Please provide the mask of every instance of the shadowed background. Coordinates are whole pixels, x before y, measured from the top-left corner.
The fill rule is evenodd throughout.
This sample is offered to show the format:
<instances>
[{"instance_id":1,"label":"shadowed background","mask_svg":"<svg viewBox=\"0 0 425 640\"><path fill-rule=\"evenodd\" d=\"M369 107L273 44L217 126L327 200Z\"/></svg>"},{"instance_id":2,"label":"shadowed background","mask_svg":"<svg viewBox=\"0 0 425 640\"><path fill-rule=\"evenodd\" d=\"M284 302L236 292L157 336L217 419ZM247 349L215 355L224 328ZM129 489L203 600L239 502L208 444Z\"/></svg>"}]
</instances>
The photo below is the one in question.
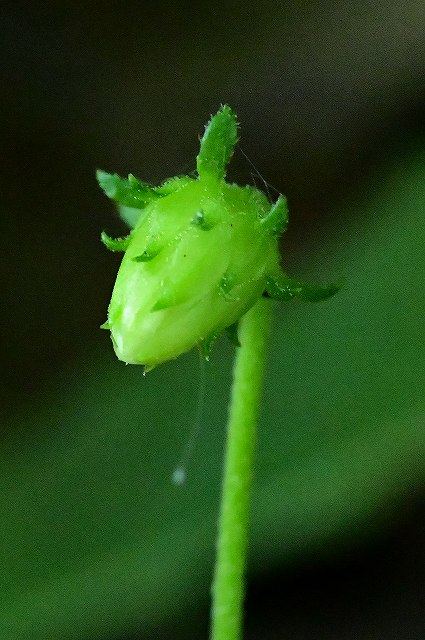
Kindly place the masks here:
<instances>
[{"instance_id":1,"label":"shadowed background","mask_svg":"<svg viewBox=\"0 0 425 640\"><path fill-rule=\"evenodd\" d=\"M172 175L192 171L202 126L224 101L234 108L242 125L241 149L237 150L228 176L235 181L262 184L259 175L289 198L291 222L282 244L283 262L294 275L326 280L345 275L346 287L335 299L316 307L298 304L276 307L259 440L247 609L247 639L422 639L424 632L424 369L425 111L425 8L423 2L260 2L255 3L77 2L2 3L0 8L1 146L2 332L0 479L1 526L0 635L4 640L207 638L208 602L232 347L222 340L206 370L208 384L203 430L185 488L172 487L169 478L195 414L199 372L196 352L161 367L144 379L140 369L116 362L106 331L100 332L120 258L100 246L100 229L119 235L125 230L94 181L96 167L156 183Z\"/></svg>"}]
</instances>

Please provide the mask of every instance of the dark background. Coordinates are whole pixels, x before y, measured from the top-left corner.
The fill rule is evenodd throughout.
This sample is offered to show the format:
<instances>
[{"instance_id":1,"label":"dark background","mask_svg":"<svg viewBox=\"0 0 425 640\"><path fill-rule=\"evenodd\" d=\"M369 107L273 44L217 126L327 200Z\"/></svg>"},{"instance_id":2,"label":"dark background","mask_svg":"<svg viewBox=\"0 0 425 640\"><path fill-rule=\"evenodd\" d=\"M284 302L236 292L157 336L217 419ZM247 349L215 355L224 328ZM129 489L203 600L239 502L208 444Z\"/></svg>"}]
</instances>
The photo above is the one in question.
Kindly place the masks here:
<instances>
[{"instance_id":1,"label":"dark background","mask_svg":"<svg viewBox=\"0 0 425 640\"><path fill-rule=\"evenodd\" d=\"M0 10L1 146L1 254L2 294L1 371L3 460L17 458L24 478L27 462L50 430L36 418L51 401L51 389L62 390L75 381L95 353L110 354L110 346L97 327L103 321L119 261L99 244L100 229L119 235L124 229L95 183L94 170L99 167L126 175L130 171L152 183L192 169L202 126L222 102L233 106L242 124L241 148L269 184L290 198L291 224L284 243L289 262L302 265L309 247L341 232L350 216L362 229L361 208L351 206L384 181L385 166L396 167L401 177L425 138L425 6L423 2L273 2L260 0L255 3L111 2L2 2ZM414 481L371 534L358 536L354 529L334 546L309 544L291 558L276 554L264 570L258 561L250 574L247 604L247 639L415 639L424 638L424 466L419 464ZM123 602L111 615L116 622L91 633L67 621L67 636L58 617L54 637L41 630L25 636L12 631L4 638L96 637L114 640L177 637L177 626L188 637L207 637L208 593L194 592L186 614L162 610L148 633L134 612L126 616ZM230 178L251 183L253 169L240 150L236 152ZM22 552L19 531L12 550L5 537L4 554L9 557ZM179 438L175 438L167 455L177 457ZM19 491L11 488L10 501L19 501ZM62 420L52 408L51 425ZM425 275L424 262L411 267ZM55 530L48 543L55 554ZM384 230L387 223L382 212L377 214ZM27 513L29 530L32 526L31 506ZM6 603L15 602L12 597L6 589ZM334 276L327 268L320 276ZM415 398L419 398L421 371ZM39 556L35 541L32 555Z\"/></svg>"}]
</instances>

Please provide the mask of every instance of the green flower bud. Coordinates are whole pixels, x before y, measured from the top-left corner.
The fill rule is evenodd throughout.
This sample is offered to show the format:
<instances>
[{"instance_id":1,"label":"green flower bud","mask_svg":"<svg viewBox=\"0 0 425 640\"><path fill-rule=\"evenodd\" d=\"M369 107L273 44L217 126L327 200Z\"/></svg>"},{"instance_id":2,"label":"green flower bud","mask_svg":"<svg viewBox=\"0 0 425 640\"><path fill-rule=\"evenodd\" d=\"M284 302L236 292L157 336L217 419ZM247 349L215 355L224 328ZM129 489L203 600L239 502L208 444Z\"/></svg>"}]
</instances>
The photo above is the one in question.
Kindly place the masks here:
<instances>
[{"instance_id":1,"label":"green flower bud","mask_svg":"<svg viewBox=\"0 0 425 640\"><path fill-rule=\"evenodd\" d=\"M179 177L167 181L159 187L152 187L130 175L127 180L99 171L98 180L105 193L122 207L122 217L134 227L127 238L112 239L103 232L102 241L110 250L125 252L117 277L104 327L109 329L117 357L127 363L142 364L148 369L176 357L198 344L206 356L215 337L236 323L247 310L263 295L285 299L297 296L312 299L327 297L336 291L337 287L320 288L306 287L287 278L279 267L278 239L287 222L286 199L281 195L273 206L262 192L250 186L242 187L225 182L225 171L237 140L237 124L235 115L228 106L223 106L207 125L197 160L197 178Z\"/></svg>"}]
</instances>

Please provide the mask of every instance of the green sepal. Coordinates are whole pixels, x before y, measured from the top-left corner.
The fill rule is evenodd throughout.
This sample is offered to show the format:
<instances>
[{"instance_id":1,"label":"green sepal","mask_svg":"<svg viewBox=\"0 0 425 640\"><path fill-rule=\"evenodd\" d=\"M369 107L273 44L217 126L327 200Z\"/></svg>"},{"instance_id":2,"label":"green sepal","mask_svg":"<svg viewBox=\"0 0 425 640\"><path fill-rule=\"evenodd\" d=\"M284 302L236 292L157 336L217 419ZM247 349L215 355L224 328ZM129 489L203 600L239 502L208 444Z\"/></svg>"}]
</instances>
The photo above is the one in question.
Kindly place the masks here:
<instances>
[{"instance_id":1,"label":"green sepal","mask_svg":"<svg viewBox=\"0 0 425 640\"><path fill-rule=\"evenodd\" d=\"M109 321L107 319L102 325L101 324L99 328L105 330L110 330L111 328L109 324Z\"/></svg>"},{"instance_id":2,"label":"green sepal","mask_svg":"<svg viewBox=\"0 0 425 640\"><path fill-rule=\"evenodd\" d=\"M110 237L105 231L102 231L101 236L101 240L107 249L114 252L124 252L127 250L130 240L130 235L126 236L127 237L115 238Z\"/></svg>"},{"instance_id":3,"label":"green sepal","mask_svg":"<svg viewBox=\"0 0 425 640\"><path fill-rule=\"evenodd\" d=\"M152 186L139 180L130 173L127 179L123 178L116 174L111 174L101 170L97 170L96 177L99 185L107 197L124 206L138 209L142 209L154 199L160 197Z\"/></svg>"},{"instance_id":4,"label":"green sepal","mask_svg":"<svg viewBox=\"0 0 425 640\"><path fill-rule=\"evenodd\" d=\"M261 225L262 229L274 235L281 235L285 230L288 223L288 207L286 197L282 195L280 195L268 214L265 217L261 218Z\"/></svg>"},{"instance_id":5,"label":"green sepal","mask_svg":"<svg viewBox=\"0 0 425 640\"><path fill-rule=\"evenodd\" d=\"M197 157L197 172L201 178L214 178L218 180L223 180L226 173L226 168L232 156L236 144L238 140L238 125L235 114L228 105L222 105L219 110L211 119L207 125L203 136L201 140L199 153Z\"/></svg>"},{"instance_id":6,"label":"green sepal","mask_svg":"<svg viewBox=\"0 0 425 640\"><path fill-rule=\"evenodd\" d=\"M238 336L238 329L239 323L237 322L224 329L229 340L234 346L239 347L241 346Z\"/></svg>"},{"instance_id":7,"label":"green sepal","mask_svg":"<svg viewBox=\"0 0 425 640\"><path fill-rule=\"evenodd\" d=\"M194 181L194 179L187 176L176 176L165 181L159 186L154 188L156 193L161 196L165 196L180 190L182 188Z\"/></svg>"},{"instance_id":8,"label":"green sepal","mask_svg":"<svg viewBox=\"0 0 425 640\"><path fill-rule=\"evenodd\" d=\"M271 298L282 301L287 301L296 298L311 302L318 302L329 298L338 292L342 288L342 283L336 284L332 284L325 286L313 285L300 282L288 277L283 272L267 278L265 294Z\"/></svg>"},{"instance_id":9,"label":"green sepal","mask_svg":"<svg viewBox=\"0 0 425 640\"><path fill-rule=\"evenodd\" d=\"M201 353L202 357L208 362L210 359L211 354L213 345L216 340L218 336L215 334L211 334L211 335L204 339L203 339L199 342L199 346Z\"/></svg>"}]
</instances>

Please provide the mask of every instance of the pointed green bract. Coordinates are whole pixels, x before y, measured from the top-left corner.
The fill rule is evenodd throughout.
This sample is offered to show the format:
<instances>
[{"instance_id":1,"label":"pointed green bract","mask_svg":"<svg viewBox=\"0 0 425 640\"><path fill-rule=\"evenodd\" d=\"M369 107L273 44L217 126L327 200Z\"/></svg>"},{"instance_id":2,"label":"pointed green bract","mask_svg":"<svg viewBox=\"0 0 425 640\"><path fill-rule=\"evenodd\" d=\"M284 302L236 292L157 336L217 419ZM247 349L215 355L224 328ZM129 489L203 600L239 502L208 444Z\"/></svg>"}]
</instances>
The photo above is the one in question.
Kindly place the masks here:
<instances>
[{"instance_id":1,"label":"pointed green bract","mask_svg":"<svg viewBox=\"0 0 425 640\"><path fill-rule=\"evenodd\" d=\"M142 209L154 199L159 197L154 188L147 184L142 182L130 174L127 179L123 178L116 174L111 174L101 170L97 170L96 175L97 181L107 197L124 206L138 209Z\"/></svg>"},{"instance_id":2,"label":"pointed green bract","mask_svg":"<svg viewBox=\"0 0 425 640\"><path fill-rule=\"evenodd\" d=\"M156 188L137 179L133 174L129 174L127 179L121 177L116 174L110 174L99 169L96 173L97 180L105 195L116 202L120 218L132 229L137 225L143 210L148 204L158 197L166 196L180 189L194 180L188 176L178 176L167 180Z\"/></svg>"},{"instance_id":3,"label":"pointed green bract","mask_svg":"<svg viewBox=\"0 0 425 640\"><path fill-rule=\"evenodd\" d=\"M288 207L286 197L282 195L280 195L268 214L261 219L261 225L264 230L267 230L276 235L281 235L286 229L288 222Z\"/></svg>"},{"instance_id":4,"label":"pointed green bract","mask_svg":"<svg viewBox=\"0 0 425 640\"><path fill-rule=\"evenodd\" d=\"M201 178L223 180L226 173L226 168L231 158L238 139L238 126L235 114L229 106L223 105L220 109L211 119L207 125L203 136L201 140L200 149L197 159L197 172Z\"/></svg>"},{"instance_id":5,"label":"pointed green bract","mask_svg":"<svg viewBox=\"0 0 425 640\"><path fill-rule=\"evenodd\" d=\"M130 240L130 236L119 238L115 239L111 237L104 231L102 231L101 236L101 240L104 245L111 251L116 252L125 252L128 247Z\"/></svg>"},{"instance_id":6,"label":"pointed green bract","mask_svg":"<svg viewBox=\"0 0 425 640\"><path fill-rule=\"evenodd\" d=\"M268 296L274 299L282 301L287 301L296 298L310 302L318 302L329 298L336 294L340 289L343 284L332 284L325 286L313 285L300 282L288 277L283 273L268 277L266 285L266 292Z\"/></svg>"},{"instance_id":7,"label":"pointed green bract","mask_svg":"<svg viewBox=\"0 0 425 640\"><path fill-rule=\"evenodd\" d=\"M250 185L243 187L225 182L225 171L238 138L238 126L234 112L225 104L206 126L197 161L198 177L180 176L166 180L157 188L142 182L130 174L128 179L98 171L99 183L107 195L119 204L120 215L132 229L128 238L112 239L103 232L102 240L110 250L125 252L117 277L104 327L109 328L115 352L119 359L128 363L143 364L146 371L189 350L198 344L205 358L209 358L214 339L224 332L238 345L237 326L242 316L264 295L286 301L295 297L315 301L328 297L338 290L339 286L319 287L304 284L288 278L280 271L279 236L286 227L288 214L286 200L282 195L272 205L263 192Z\"/></svg>"}]
</instances>

